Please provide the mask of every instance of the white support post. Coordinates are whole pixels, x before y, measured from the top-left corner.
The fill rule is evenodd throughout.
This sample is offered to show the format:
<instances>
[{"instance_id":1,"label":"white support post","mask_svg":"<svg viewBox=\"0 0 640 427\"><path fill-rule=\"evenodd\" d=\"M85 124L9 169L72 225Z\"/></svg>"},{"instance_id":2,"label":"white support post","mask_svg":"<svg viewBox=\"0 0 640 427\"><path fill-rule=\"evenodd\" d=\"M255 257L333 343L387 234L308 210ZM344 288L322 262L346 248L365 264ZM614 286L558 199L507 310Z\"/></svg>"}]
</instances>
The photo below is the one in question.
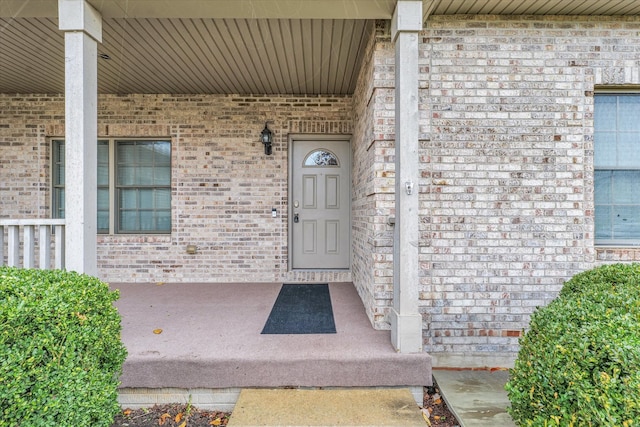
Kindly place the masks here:
<instances>
[{"instance_id":1,"label":"white support post","mask_svg":"<svg viewBox=\"0 0 640 427\"><path fill-rule=\"evenodd\" d=\"M91 275L97 275L97 194L97 61L97 43L102 41L102 17L86 0L58 0L59 12L59 29L65 32L65 141L66 172L65 183L66 245L68 258L65 262L67 269Z\"/></svg>"},{"instance_id":2,"label":"white support post","mask_svg":"<svg viewBox=\"0 0 640 427\"><path fill-rule=\"evenodd\" d=\"M8 228L8 266L15 267L19 267L20 259L20 229L18 225L9 225Z\"/></svg>"},{"instance_id":3,"label":"white support post","mask_svg":"<svg viewBox=\"0 0 640 427\"><path fill-rule=\"evenodd\" d=\"M39 263L38 265L40 269L49 269L51 261L51 229L49 225L39 225Z\"/></svg>"},{"instance_id":4,"label":"white support post","mask_svg":"<svg viewBox=\"0 0 640 427\"><path fill-rule=\"evenodd\" d=\"M418 52L418 34L422 29L422 1L412 1L398 0L392 21L392 39L395 44L395 135L395 217L394 240L394 285L393 306L390 316L392 345L401 353L423 352L422 330L422 318L418 310L419 288L419 161L419 119L418 96L419 79Z\"/></svg>"},{"instance_id":5,"label":"white support post","mask_svg":"<svg viewBox=\"0 0 640 427\"><path fill-rule=\"evenodd\" d=\"M35 262L35 244L34 225L25 225L23 228L23 264L24 268L34 268Z\"/></svg>"}]
</instances>

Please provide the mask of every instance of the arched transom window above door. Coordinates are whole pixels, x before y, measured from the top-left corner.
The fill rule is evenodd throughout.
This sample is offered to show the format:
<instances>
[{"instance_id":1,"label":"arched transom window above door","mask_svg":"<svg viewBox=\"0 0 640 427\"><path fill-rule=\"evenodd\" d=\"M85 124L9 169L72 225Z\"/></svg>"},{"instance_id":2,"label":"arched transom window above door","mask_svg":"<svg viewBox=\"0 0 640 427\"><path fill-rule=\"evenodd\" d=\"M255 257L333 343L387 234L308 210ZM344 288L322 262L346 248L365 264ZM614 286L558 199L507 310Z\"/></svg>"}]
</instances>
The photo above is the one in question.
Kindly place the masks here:
<instances>
[{"instance_id":1,"label":"arched transom window above door","mask_svg":"<svg viewBox=\"0 0 640 427\"><path fill-rule=\"evenodd\" d=\"M337 156L332 152L328 150L322 148L311 151L305 158L303 164L304 167L339 167L339 160Z\"/></svg>"}]
</instances>

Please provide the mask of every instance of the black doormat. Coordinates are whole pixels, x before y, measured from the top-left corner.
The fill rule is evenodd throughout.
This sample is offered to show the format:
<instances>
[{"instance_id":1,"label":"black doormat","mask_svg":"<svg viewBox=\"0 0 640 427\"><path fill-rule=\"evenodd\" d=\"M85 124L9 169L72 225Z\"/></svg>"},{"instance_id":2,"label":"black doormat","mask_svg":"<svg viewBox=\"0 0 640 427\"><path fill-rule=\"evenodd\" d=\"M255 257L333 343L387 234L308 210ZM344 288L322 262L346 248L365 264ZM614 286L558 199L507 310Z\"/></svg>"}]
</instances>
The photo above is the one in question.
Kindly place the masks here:
<instances>
[{"instance_id":1,"label":"black doormat","mask_svg":"<svg viewBox=\"0 0 640 427\"><path fill-rule=\"evenodd\" d=\"M263 329L261 334L321 334L336 333L332 307L328 285L324 284L283 284L272 310Z\"/></svg>"}]
</instances>

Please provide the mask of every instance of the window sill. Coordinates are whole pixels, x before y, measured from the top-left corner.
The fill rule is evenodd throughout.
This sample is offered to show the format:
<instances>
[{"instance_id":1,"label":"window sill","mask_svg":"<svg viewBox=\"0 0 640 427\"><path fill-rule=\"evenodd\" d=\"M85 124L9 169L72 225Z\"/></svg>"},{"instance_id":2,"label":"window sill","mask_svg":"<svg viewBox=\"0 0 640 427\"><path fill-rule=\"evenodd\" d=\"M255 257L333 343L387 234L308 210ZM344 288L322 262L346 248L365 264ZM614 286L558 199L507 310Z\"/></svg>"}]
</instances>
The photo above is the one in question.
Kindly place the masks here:
<instances>
[{"instance_id":1,"label":"window sill","mask_svg":"<svg viewBox=\"0 0 640 427\"><path fill-rule=\"evenodd\" d=\"M99 234L97 237L97 243L170 243L172 239L170 234Z\"/></svg>"},{"instance_id":2,"label":"window sill","mask_svg":"<svg viewBox=\"0 0 640 427\"><path fill-rule=\"evenodd\" d=\"M628 261L640 262L640 246L634 245L622 246L624 245L599 245L595 247L596 253L596 261L619 262L630 262Z\"/></svg>"}]
</instances>

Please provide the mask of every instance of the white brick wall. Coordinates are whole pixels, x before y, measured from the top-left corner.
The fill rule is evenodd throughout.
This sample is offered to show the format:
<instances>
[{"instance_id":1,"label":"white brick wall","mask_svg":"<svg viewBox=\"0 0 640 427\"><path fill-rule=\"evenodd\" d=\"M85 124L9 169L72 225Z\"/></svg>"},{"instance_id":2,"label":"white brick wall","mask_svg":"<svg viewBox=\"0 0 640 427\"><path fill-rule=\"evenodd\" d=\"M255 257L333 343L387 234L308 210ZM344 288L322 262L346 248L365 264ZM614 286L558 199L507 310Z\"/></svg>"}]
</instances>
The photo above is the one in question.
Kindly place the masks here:
<instances>
[{"instance_id":1,"label":"white brick wall","mask_svg":"<svg viewBox=\"0 0 640 427\"><path fill-rule=\"evenodd\" d=\"M387 317L392 302L393 284L393 229L387 222L389 217L394 216L394 179L395 173L393 140L395 107L394 88L394 53L389 42L388 22L378 21L374 32L364 55L365 59L354 96L354 135L352 140L354 153L352 233L354 258L352 269L354 283L364 303L372 323L378 328L389 329Z\"/></svg>"},{"instance_id":2,"label":"white brick wall","mask_svg":"<svg viewBox=\"0 0 640 427\"><path fill-rule=\"evenodd\" d=\"M567 278L598 263L640 259L639 249L595 249L593 238L593 94L598 85L640 85L637 63L639 18L432 16L421 34L420 53L421 222L420 227L421 310L424 318L424 346L429 352L507 354L517 351L517 340L534 309L553 299ZM386 216L393 215L394 59L387 24L380 21L354 99L356 156L367 164L354 176L355 202L365 214L355 223L356 257L354 280L363 294L373 298L371 318L384 328L392 295L378 291L391 281L391 229L384 226Z\"/></svg>"},{"instance_id":3,"label":"white brick wall","mask_svg":"<svg viewBox=\"0 0 640 427\"><path fill-rule=\"evenodd\" d=\"M424 142L424 170L421 188L423 234L421 258L425 268L422 285L421 303L426 321L425 348L433 352L516 352L519 332L526 327L532 311L555 297L563 282L577 272L595 266L596 258L593 237L593 92L596 84L640 84L636 71L640 22L638 18L480 17L432 17L422 35L421 53L424 81L429 83L422 93L429 110L420 124L429 131Z\"/></svg>"}]
</instances>

